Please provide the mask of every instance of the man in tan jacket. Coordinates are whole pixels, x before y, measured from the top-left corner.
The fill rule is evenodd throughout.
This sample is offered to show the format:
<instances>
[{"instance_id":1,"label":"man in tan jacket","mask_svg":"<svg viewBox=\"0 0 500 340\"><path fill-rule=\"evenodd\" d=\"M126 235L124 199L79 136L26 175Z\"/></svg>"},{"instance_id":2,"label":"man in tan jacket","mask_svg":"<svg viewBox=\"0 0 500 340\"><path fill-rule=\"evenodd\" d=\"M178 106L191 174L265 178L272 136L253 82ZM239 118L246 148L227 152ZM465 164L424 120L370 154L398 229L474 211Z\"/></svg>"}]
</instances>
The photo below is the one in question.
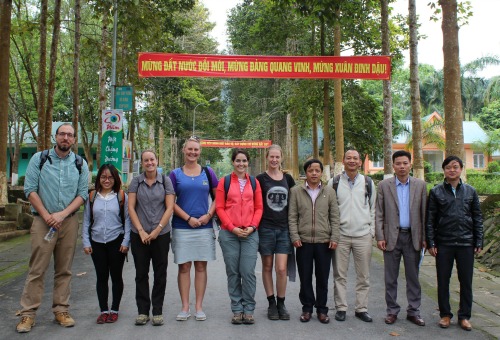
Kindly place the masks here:
<instances>
[{"instance_id":1,"label":"man in tan jacket","mask_svg":"<svg viewBox=\"0 0 500 340\"><path fill-rule=\"evenodd\" d=\"M296 256L298 271L301 283L299 297L303 306L300 321L307 323L310 319L315 305L318 319L323 324L329 323L327 301L331 256L331 251L336 248L339 238L339 211L335 192L333 188L322 184L321 179L323 171L323 165L318 159L310 159L303 165L306 173L306 182L302 185L293 187L290 192L289 221L290 238L297 252ZM313 268L315 268L316 284L317 289L315 297L312 281Z\"/></svg>"}]
</instances>

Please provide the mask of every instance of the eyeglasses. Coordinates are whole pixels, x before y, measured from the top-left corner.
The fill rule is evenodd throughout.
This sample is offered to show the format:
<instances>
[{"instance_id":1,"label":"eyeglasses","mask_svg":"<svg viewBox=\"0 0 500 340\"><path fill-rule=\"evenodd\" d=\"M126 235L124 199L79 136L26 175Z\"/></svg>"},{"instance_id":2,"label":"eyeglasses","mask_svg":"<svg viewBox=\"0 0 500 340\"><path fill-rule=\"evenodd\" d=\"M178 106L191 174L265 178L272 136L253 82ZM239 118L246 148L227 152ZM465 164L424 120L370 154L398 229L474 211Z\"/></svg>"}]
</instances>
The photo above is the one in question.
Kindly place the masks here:
<instances>
[{"instance_id":1,"label":"eyeglasses","mask_svg":"<svg viewBox=\"0 0 500 340\"><path fill-rule=\"evenodd\" d=\"M63 138L65 137L72 138L74 137L74 134L72 133L58 132L57 135Z\"/></svg>"},{"instance_id":2,"label":"eyeglasses","mask_svg":"<svg viewBox=\"0 0 500 340\"><path fill-rule=\"evenodd\" d=\"M199 143L200 143L200 137L196 136L192 135L194 136L190 136L188 139L188 141L195 141Z\"/></svg>"},{"instance_id":3,"label":"eyeglasses","mask_svg":"<svg viewBox=\"0 0 500 340\"><path fill-rule=\"evenodd\" d=\"M100 177L101 182L102 181L106 181L107 180L111 182L114 181L114 177L112 176L104 176L104 175Z\"/></svg>"}]
</instances>

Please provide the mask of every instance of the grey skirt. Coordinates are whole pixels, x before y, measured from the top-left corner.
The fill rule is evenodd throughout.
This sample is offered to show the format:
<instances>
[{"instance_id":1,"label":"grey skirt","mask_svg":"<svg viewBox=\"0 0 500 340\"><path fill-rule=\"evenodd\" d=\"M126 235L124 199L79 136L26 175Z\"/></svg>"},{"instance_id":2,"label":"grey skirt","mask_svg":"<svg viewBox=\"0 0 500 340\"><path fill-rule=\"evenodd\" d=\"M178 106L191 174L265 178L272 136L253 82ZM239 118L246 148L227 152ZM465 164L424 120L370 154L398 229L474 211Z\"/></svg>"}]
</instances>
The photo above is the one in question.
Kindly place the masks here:
<instances>
[{"instance_id":1,"label":"grey skirt","mask_svg":"<svg viewBox=\"0 0 500 340\"><path fill-rule=\"evenodd\" d=\"M174 263L179 264L194 261L212 261L216 259L215 238L215 234L213 228L193 229L180 229L172 228L172 250L174 254Z\"/></svg>"}]
</instances>

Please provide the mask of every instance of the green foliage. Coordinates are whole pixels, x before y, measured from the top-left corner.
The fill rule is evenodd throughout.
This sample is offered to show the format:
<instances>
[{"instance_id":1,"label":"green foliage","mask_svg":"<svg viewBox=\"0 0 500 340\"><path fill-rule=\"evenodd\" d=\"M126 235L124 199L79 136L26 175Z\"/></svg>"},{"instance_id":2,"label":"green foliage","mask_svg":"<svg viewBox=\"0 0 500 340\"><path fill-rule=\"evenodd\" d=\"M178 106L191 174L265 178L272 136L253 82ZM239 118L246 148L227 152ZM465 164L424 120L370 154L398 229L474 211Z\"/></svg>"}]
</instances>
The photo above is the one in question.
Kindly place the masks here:
<instances>
[{"instance_id":1,"label":"green foliage","mask_svg":"<svg viewBox=\"0 0 500 340\"><path fill-rule=\"evenodd\" d=\"M426 173L425 174L425 180L426 182L436 184L442 182L444 178L444 174L441 172L428 172ZM429 162L428 164L430 165ZM431 169L432 171L432 166ZM424 171L425 173L425 168Z\"/></svg>"},{"instance_id":2,"label":"green foliage","mask_svg":"<svg viewBox=\"0 0 500 340\"><path fill-rule=\"evenodd\" d=\"M484 129L489 131L496 130L500 129L500 100L495 100L490 103L486 106L482 108L481 114L479 117L479 122Z\"/></svg>"},{"instance_id":3,"label":"green foliage","mask_svg":"<svg viewBox=\"0 0 500 340\"><path fill-rule=\"evenodd\" d=\"M493 161L489 163L488 162L487 171L489 173L500 173L500 161L496 160L498 161Z\"/></svg>"},{"instance_id":4,"label":"green foliage","mask_svg":"<svg viewBox=\"0 0 500 340\"><path fill-rule=\"evenodd\" d=\"M477 173L469 174L469 171L467 174L467 183L475 188L479 195L486 194L500 194L500 175L496 174L484 173Z\"/></svg>"},{"instance_id":5,"label":"green foliage","mask_svg":"<svg viewBox=\"0 0 500 340\"><path fill-rule=\"evenodd\" d=\"M370 177L375 181L382 181L384 178L384 173L383 171L379 171L379 172L372 174L370 174Z\"/></svg>"},{"instance_id":6,"label":"green foliage","mask_svg":"<svg viewBox=\"0 0 500 340\"><path fill-rule=\"evenodd\" d=\"M432 164L426 161L424 161L424 173L428 173L432 172L433 169Z\"/></svg>"},{"instance_id":7,"label":"green foliage","mask_svg":"<svg viewBox=\"0 0 500 340\"><path fill-rule=\"evenodd\" d=\"M18 178L17 185L20 186L24 186L25 178L25 176L21 176Z\"/></svg>"}]
</instances>

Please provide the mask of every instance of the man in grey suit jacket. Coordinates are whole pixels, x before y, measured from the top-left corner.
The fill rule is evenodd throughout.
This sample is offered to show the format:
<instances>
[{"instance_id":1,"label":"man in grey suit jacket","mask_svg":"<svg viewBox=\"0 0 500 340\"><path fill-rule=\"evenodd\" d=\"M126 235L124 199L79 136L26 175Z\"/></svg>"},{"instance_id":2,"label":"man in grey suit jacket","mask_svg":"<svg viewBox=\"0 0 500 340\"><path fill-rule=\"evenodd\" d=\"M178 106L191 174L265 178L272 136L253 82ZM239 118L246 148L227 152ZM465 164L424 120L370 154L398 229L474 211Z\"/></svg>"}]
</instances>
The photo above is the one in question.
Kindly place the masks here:
<instances>
[{"instance_id":1,"label":"man in grey suit jacket","mask_svg":"<svg viewBox=\"0 0 500 340\"><path fill-rule=\"evenodd\" d=\"M425 219L427 195L426 185L424 181L409 176L411 165L411 153L401 150L394 153L392 157L395 177L383 180L379 184L376 204L375 223L375 234L378 248L384 252L385 296L387 307L387 314L385 321L388 325L396 322L400 307L397 301L397 283L401 258L403 257L405 269L407 301L408 299L407 320L424 327L425 323L420 315L421 289L418 276L419 272L420 253L425 247Z\"/></svg>"}]
</instances>

